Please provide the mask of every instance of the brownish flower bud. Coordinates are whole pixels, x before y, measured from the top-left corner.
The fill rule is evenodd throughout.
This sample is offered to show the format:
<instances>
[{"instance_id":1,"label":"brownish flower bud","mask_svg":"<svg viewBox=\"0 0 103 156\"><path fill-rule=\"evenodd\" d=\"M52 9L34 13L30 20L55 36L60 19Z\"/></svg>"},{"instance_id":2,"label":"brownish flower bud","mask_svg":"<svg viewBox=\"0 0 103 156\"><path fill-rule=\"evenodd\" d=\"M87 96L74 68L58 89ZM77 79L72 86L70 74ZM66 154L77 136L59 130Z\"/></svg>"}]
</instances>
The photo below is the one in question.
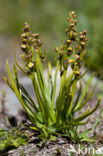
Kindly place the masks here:
<instances>
[{"instance_id":1,"label":"brownish flower bud","mask_svg":"<svg viewBox=\"0 0 103 156\"><path fill-rule=\"evenodd\" d=\"M29 24L26 22L25 21L24 26L25 28L29 28Z\"/></svg>"},{"instance_id":2,"label":"brownish flower bud","mask_svg":"<svg viewBox=\"0 0 103 156\"><path fill-rule=\"evenodd\" d=\"M28 32L29 30L29 24L25 22L24 25L24 32Z\"/></svg>"},{"instance_id":3,"label":"brownish flower bud","mask_svg":"<svg viewBox=\"0 0 103 156\"><path fill-rule=\"evenodd\" d=\"M88 37L86 37L85 39L86 43L88 41Z\"/></svg>"},{"instance_id":4,"label":"brownish flower bud","mask_svg":"<svg viewBox=\"0 0 103 156\"><path fill-rule=\"evenodd\" d=\"M28 41L28 40L24 38L22 41L22 43L26 44Z\"/></svg>"},{"instance_id":5,"label":"brownish flower bud","mask_svg":"<svg viewBox=\"0 0 103 156\"><path fill-rule=\"evenodd\" d=\"M80 45L83 47L87 46L86 45L86 43L84 42L80 42Z\"/></svg>"},{"instance_id":6,"label":"brownish flower bud","mask_svg":"<svg viewBox=\"0 0 103 156\"><path fill-rule=\"evenodd\" d=\"M32 45L36 48L37 46L36 42L35 44Z\"/></svg>"},{"instance_id":7,"label":"brownish flower bud","mask_svg":"<svg viewBox=\"0 0 103 156\"><path fill-rule=\"evenodd\" d=\"M55 50L58 54L60 52L59 48L56 47Z\"/></svg>"},{"instance_id":8,"label":"brownish flower bud","mask_svg":"<svg viewBox=\"0 0 103 156\"><path fill-rule=\"evenodd\" d=\"M72 51L72 48L70 47L69 46L68 51Z\"/></svg>"},{"instance_id":9,"label":"brownish flower bud","mask_svg":"<svg viewBox=\"0 0 103 156\"><path fill-rule=\"evenodd\" d=\"M76 15L74 11L71 11L70 16L72 16L74 19L76 16Z\"/></svg>"},{"instance_id":10,"label":"brownish flower bud","mask_svg":"<svg viewBox=\"0 0 103 156\"><path fill-rule=\"evenodd\" d=\"M79 32L80 35L83 35L83 32Z\"/></svg>"},{"instance_id":11,"label":"brownish flower bud","mask_svg":"<svg viewBox=\"0 0 103 156\"><path fill-rule=\"evenodd\" d=\"M86 35L87 33L86 29L85 31L84 29L83 34Z\"/></svg>"},{"instance_id":12,"label":"brownish flower bud","mask_svg":"<svg viewBox=\"0 0 103 156\"><path fill-rule=\"evenodd\" d=\"M66 69L68 66L68 59L65 59L64 66Z\"/></svg>"},{"instance_id":13,"label":"brownish flower bud","mask_svg":"<svg viewBox=\"0 0 103 156\"><path fill-rule=\"evenodd\" d=\"M43 44L41 40L38 41L39 46L41 46Z\"/></svg>"},{"instance_id":14,"label":"brownish flower bud","mask_svg":"<svg viewBox=\"0 0 103 156\"><path fill-rule=\"evenodd\" d=\"M71 55L73 51L71 47L70 46L67 50L67 55L70 56L71 56Z\"/></svg>"},{"instance_id":15,"label":"brownish flower bud","mask_svg":"<svg viewBox=\"0 0 103 156\"><path fill-rule=\"evenodd\" d=\"M65 32L68 33L68 28L67 29L66 27Z\"/></svg>"},{"instance_id":16,"label":"brownish flower bud","mask_svg":"<svg viewBox=\"0 0 103 156\"><path fill-rule=\"evenodd\" d=\"M73 11L71 11L71 15L75 15L75 12Z\"/></svg>"},{"instance_id":17,"label":"brownish flower bud","mask_svg":"<svg viewBox=\"0 0 103 156\"><path fill-rule=\"evenodd\" d=\"M42 64L43 62L44 64L45 57L43 54L42 56L40 56Z\"/></svg>"},{"instance_id":18,"label":"brownish flower bud","mask_svg":"<svg viewBox=\"0 0 103 156\"><path fill-rule=\"evenodd\" d=\"M74 71L76 78L77 80L80 76L80 71Z\"/></svg>"},{"instance_id":19,"label":"brownish flower bud","mask_svg":"<svg viewBox=\"0 0 103 156\"><path fill-rule=\"evenodd\" d=\"M35 63L31 62L30 63L29 62L27 66L31 69L33 69L35 65L33 64Z\"/></svg>"},{"instance_id":20,"label":"brownish flower bud","mask_svg":"<svg viewBox=\"0 0 103 156\"><path fill-rule=\"evenodd\" d=\"M22 33L24 34L21 34L21 38L27 38L27 37L26 33Z\"/></svg>"},{"instance_id":21,"label":"brownish flower bud","mask_svg":"<svg viewBox=\"0 0 103 156\"><path fill-rule=\"evenodd\" d=\"M39 37L39 33L34 33L36 34L32 34L32 37L38 38Z\"/></svg>"},{"instance_id":22,"label":"brownish flower bud","mask_svg":"<svg viewBox=\"0 0 103 156\"><path fill-rule=\"evenodd\" d=\"M74 22L76 25L78 21L76 20L74 20Z\"/></svg>"},{"instance_id":23,"label":"brownish flower bud","mask_svg":"<svg viewBox=\"0 0 103 156\"><path fill-rule=\"evenodd\" d=\"M73 32L73 37L76 37L77 35L77 33Z\"/></svg>"},{"instance_id":24,"label":"brownish flower bud","mask_svg":"<svg viewBox=\"0 0 103 156\"><path fill-rule=\"evenodd\" d=\"M66 42L69 46L71 44L71 40L66 40Z\"/></svg>"},{"instance_id":25,"label":"brownish flower bud","mask_svg":"<svg viewBox=\"0 0 103 156\"><path fill-rule=\"evenodd\" d=\"M28 62L30 58L27 56L23 54L20 55L20 56L24 61Z\"/></svg>"},{"instance_id":26,"label":"brownish flower bud","mask_svg":"<svg viewBox=\"0 0 103 156\"><path fill-rule=\"evenodd\" d=\"M43 54L41 57L40 55L41 59L42 59L46 58L45 57Z\"/></svg>"},{"instance_id":27,"label":"brownish flower bud","mask_svg":"<svg viewBox=\"0 0 103 156\"><path fill-rule=\"evenodd\" d=\"M67 18L67 22L70 22L70 18Z\"/></svg>"},{"instance_id":28,"label":"brownish flower bud","mask_svg":"<svg viewBox=\"0 0 103 156\"><path fill-rule=\"evenodd\" d=\"M80 40L83 40L84 38L84 36L82 35L80 35Z\"/></svg>"},{"instance_id":29,"label":"brownish flower bud","mask_svg":"<svg viewBox=\"0 0 103 156\"><path fill-rule=\"evenodd\" d=\"M80 59L80 56L78 55L74 55L76 59Z\"/></svg>"},{"instance_id":30,"label":"brownish flower bud","mask_svg":"<svg viewBox=\"0 0 103 156\"><path fill-rule=\"evenodd\" d=\"M73 30L75 33L77 29L75 28L73 28Z\"/></svg>"},{"instance_id":31,"label":"brownish flower bud","mask_svg":"<svg viewBox=\"0 0 103 156\"><path fill-rule=\"evenodd\" d=\"M33 39L32 38L32 42L35 42L37 40Z\"/></svg>"},{"instance_id":32,"label":"brownish flower bud","mask_svg":"<svg viewBox=\"0 0 103 156\"><path fill-rule=\"evenodd\" d=\"M23 51L26 51L27 47L27 45L23 44L22 43L21 48Z\"/></svg>"},{"instance_id":33,"label":"brownish flower bud","mask_svg":"<svg viewBox=\"0 0 103 156\"><path fill-rule=\"evenodd\" d=\"M71 22L70 27L74 27L74 25L76 24L72 23Z\"/></svg>"}]
</instances>

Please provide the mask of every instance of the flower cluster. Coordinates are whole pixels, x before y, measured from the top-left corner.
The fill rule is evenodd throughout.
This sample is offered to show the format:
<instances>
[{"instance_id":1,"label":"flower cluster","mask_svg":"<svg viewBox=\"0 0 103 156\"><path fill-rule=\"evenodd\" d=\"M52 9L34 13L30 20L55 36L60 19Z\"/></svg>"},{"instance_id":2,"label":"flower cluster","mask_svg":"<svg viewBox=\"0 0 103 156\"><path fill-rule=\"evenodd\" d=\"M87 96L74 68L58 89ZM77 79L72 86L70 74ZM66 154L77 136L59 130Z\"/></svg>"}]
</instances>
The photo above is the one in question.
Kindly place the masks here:
<instances>
[{"instance_id":1,"label":"flower cluster","mask_svg":"<svg viewBox=\"0 0 103 156\"><path fill-rule=\"evenodd\" d=\"M76 27L77 21L75 18L76 18L76 15L74 11L71 11L69 14L69 18L67 18L67 22L69 22L68 29L67 27L65 31L68 36L68 37L70 41L76 41L76 37L77 35L75 25ZM67 43L68 45L68 42Z\"/></svg>"},{"instance_id":2,"label":"flower cluster","mask_svg":"<svg viewBox=\"0 0 103 156\"><path fill-rule=\"evenodd\" d=\"M75 31L77 31L76 27L77 21L75 18L76 18L76 15L74 11L71 11L69 14L69 18L67 18L67 22L69 22L68 26L65 31L68 37L64 44L61 48L57 48L55 49L59 56L58 55L58 59L60 62L60 68L61 76L66 68L67 70L68 65L70 64L74 73L77 77L80 75L80 71L82 66L82 61L84 54L85 56L86 51L86 47L88 39L87 38L86 34L87 34L86 30L83 30L85 31L79 33L79 34Z\"/></svg>"},{"instance_id":3,"label":"flower cluster","mask_svg":"<svg viewBox=\"0 0 103 156\"><path fill-rule=\"evenodd\" d=\"M83 64L82 62L83 58L83 57L86 53L86 48L88 39L86 35L87 35L87 31L85 29L83 32L79 32L79 36L78 40L79 42L76 47L75 52L76 50L75 54L76 52L75 56L76 60L72 67L74 71L78 74L80 74L80 70Z\"/></svg>"},{"instance_id":4,"label":"flower cluster","mask_svg":"<svg viewBox=\"0 0 103 156\"><path fill-rule=\"evenodd\" d=\"M22 33L21 36L21 48L24 53L25 54L21 54L21 58L26 62L26 67L27 71L35 71L35 62L36 54L38 53L40 57L42 62L44 61L44 57L41 52L41 48L42 42L39 38L39 34L38 33L32 34L30 31L28 23L24 23L23 35Z\"/></svg>"}]
</instances>

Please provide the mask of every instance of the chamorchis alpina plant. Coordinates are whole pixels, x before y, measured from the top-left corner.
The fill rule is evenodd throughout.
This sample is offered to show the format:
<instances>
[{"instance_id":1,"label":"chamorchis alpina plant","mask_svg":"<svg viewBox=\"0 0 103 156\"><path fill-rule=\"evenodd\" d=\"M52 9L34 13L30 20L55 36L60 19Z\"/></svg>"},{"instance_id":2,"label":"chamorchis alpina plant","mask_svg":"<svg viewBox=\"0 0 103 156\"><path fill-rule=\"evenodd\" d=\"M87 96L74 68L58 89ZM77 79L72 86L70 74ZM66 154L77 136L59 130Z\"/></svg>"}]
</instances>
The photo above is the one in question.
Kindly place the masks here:
<instances>
[{"instance_id":1,"label":"chamorchis alpina plant","mask_svg":"<svg viewBox=\"0 0 103 156\"><path fill-rule=\"evenodd\" d=\"M71 11L69 14L69 18L67 18L68 26L65 31L67 36L67 38L62 46L59 48L56 47L55 50L57 54L57 61L56 65L54 78L52 79L51 67L49 63L48 79L46 80L44 76L42 67L45 59L45 55L41 51L42 42L39 38L39 33L33 34L31 32L29 26L26 22L24 25L23 33L21 36L21 48L24 53L20 55L25 64L23 68L19 63L15 57L15 63L13 69L13 76L11 73L9 68L8 61L6 62L8 75L10 80L4 78L7 83L16 95L22 105L26 111L33 125L31 129L39 131L40 133L39 137L43 140L49 139L53 139L57 135L68 136L72 141L76 142L90 140L94 140L88 138L87 135L90 129L85 130L80 135L78 132L78 127L81 125L87 124L88 120L84 122L81 122L92 114L97 109L100 104L100 100L99 99L96 106L92 111L89 105L87 109L82 115L77 116L77 114L84 106L88 102L92 95L91 91L88 93L89 86L91 83L94 73L91 76L84 89L82 91L82 85L78 90L77 84L82 78L86 74L86 70L83 74L81 71L83 67L83 58L86 53L87 41L88 41L86 29L82 32L77 33L76 27L77 21L75 12ZM30 78L34 89L37 100L37 103L35 102L21 83L19 83L16 66L27 76ZM56 91L57 87L56 83L57 79L57 75L59 72L60 78L60 87L58 96L56 96ZM71 67L71 73L67 74L68 67Z\"/></svg>"}]
</instances>

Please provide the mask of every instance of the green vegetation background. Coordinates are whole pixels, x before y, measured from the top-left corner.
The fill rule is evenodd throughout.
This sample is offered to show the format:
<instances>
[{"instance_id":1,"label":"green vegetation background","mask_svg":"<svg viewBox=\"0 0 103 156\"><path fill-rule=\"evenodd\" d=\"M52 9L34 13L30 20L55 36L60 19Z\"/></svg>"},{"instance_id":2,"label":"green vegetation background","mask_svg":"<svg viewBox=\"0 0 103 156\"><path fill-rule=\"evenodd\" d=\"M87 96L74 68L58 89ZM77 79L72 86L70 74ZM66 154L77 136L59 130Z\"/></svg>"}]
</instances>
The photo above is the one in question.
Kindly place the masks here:
<instances>
[{"instance_id":1,"label":"green vegetation background","mask_svg":"<svg viewBox=\"0 0 103 156\"><path fill-rule=\"evenodd\" d=\"M65 33L64 31L66 26L65 23L66 17L68 17L68 13L72 10L74 10L78 16L79 25L77 26L82 30L87 29L88 33L89 42L88 43L88 54L86 57L86 64L92 63L91 69L96 70L99 75L103 76L103 63L103 0L5 0L0 0L0 41L3 45L4 43L4 48L2 50L2 45L0 44L0 57L1 57L5 54L7 58L11 52L11 50L13 54L15 50L16 49L10 49L10 51L7 44L6 46L6 42L10 42L10 40L13 41L13 44L19 45L20 35L22 31L23 23L27 21L30 25L32 32L38 32L40 33L40 37L43 41L44 43L43 48L48 54L48 59L52 61L53 65L55 63L53 58L55 54L54 50L55 46L60 46L63 41L64 38L65 40ZM12 38L16 38L16 42L14 42ZM5 40L4 38L3 42L2 39L5 35ZM4 49L5 53L3 52ZM14 58L14 53L13 55Z\"/></svg>"}]
</instances>

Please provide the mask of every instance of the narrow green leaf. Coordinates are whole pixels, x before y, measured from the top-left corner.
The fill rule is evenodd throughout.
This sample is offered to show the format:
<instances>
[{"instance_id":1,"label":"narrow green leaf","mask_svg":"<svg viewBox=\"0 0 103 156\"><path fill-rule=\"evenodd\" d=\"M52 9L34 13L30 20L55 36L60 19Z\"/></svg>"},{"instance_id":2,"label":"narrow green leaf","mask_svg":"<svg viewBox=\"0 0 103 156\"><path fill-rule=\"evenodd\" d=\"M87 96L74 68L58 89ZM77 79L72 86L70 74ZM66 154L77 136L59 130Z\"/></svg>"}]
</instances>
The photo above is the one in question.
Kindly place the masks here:
<instances>
[{"instance_id":1,"label":"narrow green leaf","mask_svg":"<svg viewBox=\"0 0 103 156\"><path fill-rule=\"evenodd\" d=\"M88 110L80 116L73 121L75 122L80 121L86 118L87 116L88 118L89 110Z\"/></svg>"},{"instance_id":2,"label":"narrow green leaf","mask_svg":"<svg viewBox=\"0 0 103 156\"><path fill-rule=\"evenodd\" d=\"M38 60L40 59L38 55L37 54L36 66L36 70L38 81L41 91L44 101L45 105L45 112L46 114L45 115L47 119L47 122L49 122L48 118L49 119L50 117L52 119L51 113L53 112L50 113L50 111L49 106L51 101L50 100L50 96L48 100L47 95L47 91L45 91L45 85L42 84L41 75L40 77L41 73L39 66L40 61Z\"/></svg>"},{"instance_id":3,"label":"narrow green leaf","mask_svg":"<svg viewBox=\"0 0 103 156\"><path fill-rule=\"evenodd\" d=\"M3 78L8 85L11 89L13 91L12 85L10 84L9 80L5 77L3 77Z\"/></svg>"},{"instance_id":4,"label":"narrow green leaf","mask_svg":"<svg viewBox=\"0 0 103 156\"><path fill-rule=\"evenodd\" d=\"M81 104L86 94L88 89L89 89L89 86L91 82L94 75L94 73L93 73L90 78L87 84L86 85L85 89L84 90L78 103L75 109L76 110Z\"/></svg>"},{"instance_id":5,"label":"narrow green leaf","mask_svg":"<svg viewBox=\"0 0 103 156\"><path fill-rule=\"evenodd\" d=\"M8 63L8 59L6 62L7 68L7 72L9 76L12 86L13 90L15 93L20 102L24 108L27 112L29 116L32 116L35 120L36 115L35 114L32 110L26 103L22 98L19 91L18 90L16 86L15 81L10 71Z\"/></svg>"},{"instance_id":6,"label":"narrow green leaf","mask_svg":"<svg viewBox=\"0 0 103 156\"><path fill-rule=\"evenodd\" d=\"M82 89L82 84L80 82L80 87L75 101L72 111L74 111L74 110L77 105L81 95Z\"/></svg>"},{"instance_id":7,"label":"narrow green leaf","mask_svg":"<svg viewBox=\"0 0 103 156\"><path fill-rule=\"evenodd\" d=\"M77 79L76 81L75 79L72 85L72 93L71 91L72 99L67 113L67 116L69 116L69 114L70 114L72 110L74 97L76 88L77 83Z\"/></svg>"},{"instance_id":8,"label":"narrow green leaf","mask_svg":"<svg viewBox=\"0 0 103 156\"><path fill-rule=\"evenodd\" d=\"M34 108L37 113L38 111L38 109L36 105L26 90L21 83L19 86L22 92L23 92L27 99L30 99L29 100L29 101L30 105ZM27 101L28 101L28 100L27 100Z\"/></svg>"},{"instance_id":9,"label":"narrow green leaf","mask_svg":"<svg viewBox=\"0 0 103 156\"><path fill-rule=\"evenodd\" d=\"M33 76L32 81L34 89L38 103L39 107L39 111L42 112L43 112L44 116L44 120L46 116L46 112L44 111L46 111L45 107L46 107L42 97L39 91L39 89L34 73Z\"/></svg>"},{"instance_id":10,"label":"narrow green leaf","mask_svg":"<svg viewBox=\"0 0 103 156\"><path fill-rule=\"evenodd\" d=\"M100 104L100 100L98 100L96 107L91 111L88 110L83 114L79 117L74 120L76 123L76 121L80 121L86 118L94 112L95 112L97 108L98 108Z\"/></svg>"},{"instance_id":11,"label":"narrow green leaf","mask_svg":"<svg viewBox=\"0 0 103 156\"><path fill-rule=\"evenodd\" d=\"M72 95L67 95L66 99L65 100L64 107L62 111L62 118L65 123L67 115L68 110L70 107L70 106L72 99Z\"/></svg>"},{"instance_id":12,"label":"narrow green leaf","mask_svg":"<svg viewBox=\"0 0 103 156\"><path fill-rule=\"evenodd\" d=\"M82 104L78 107L77 107L76 111L78 111L88 102L92 95L92 92L89 93L89 94Z\"/></svg>"},{"instance_id":13,"label":"narrow green leaf","mask_svg":"<svg viewBox=\"0 0 103 156\"><path fill-rule=\"evenodd\" d=\"M58 125L59 123L61 118L61 114L64 103L65 95L65 86L66 88L65 84L66 74L67 71L64 71L64 73L61 78L61 83L58 99L57 97L56 108L56 121Z\"/></svg>"},{"instance_id":14,"label":"narrow green leaf","mask_svg":"<svg viewBox=\"0 0 103 156\"><path fill-rule=\"evenodd\" d=\"M15 57L15 62L18 67L23 73L29 77L31 76L29 75L28 75L26 71L21 67L21 64L20 66L17 60L16 55Z\"/></svg>"},{"instance_id":15,"label":"narrow green leaf","mask_svg":"<svg viewBox=\"0 0 103 156\"><path fill-rule=\"evenodd\" d=\"M81 133L79 135L80 138L82 138L86 135L88 135L88 134L91 130L93 128L88 128L90 129L85 130Z\"/></svg>"},{"instance_id":16,"label":"narrow green leaf","mask_svg":"<svg viewBox=\"0 0 103 156\"><path fill-rule=\"evenodd\" d=\"M16 66L15 63L13 69L14 78L18 91L19 89L19 84L18 77L17 73Z\"/></svg>"},{"instance_id":17,"label":"narrow green leaf","mask_svg":"<svg viewBox=\"0 0 103 156\"><path fill-rule=\"evenodd\" d=\"M59 68L59 62L57 62L57 64L55 72L54 79L53 89L52 100L51 108L52 112L55 107L55 103L56 89L56 84L57 76Z\"/></svg>"},{"instance_id":18,"label":"narrow green leaf","mask_svg":"<svg viewBox=\"0 0 103 156\"><path fill-rule=\"evenodd\" d=\"M99 124L102 119L103 115L102 117L103 111L103 109L102 109L99 114L99 116L95 123L94 123L93 127L95 127L96 128Z\"/></svg>"},{"instance_id":19,"label":"narrow green leaf","mask_svg":"<svg viewBox=\"0 0 103 156\"><path fill-rule=\"evenodd\" d=\"M68 89L69 90L71 86L72 80L74 73L75 72L71 72L68 76L66 80L66 85Z\"/></svg>"},{"instance_id":20,"label":"narrow green leaf","mask_svg":"<svg viewBox=\"0 0 103 156\"><path fill-rule=\"evenodd\" d=\"M51 98L52 100L53 92L53 82L51 73L52 69L50 61L48 64L48 79L47 77L48 85L49 95Z\"/></svg>"},{"instance_id":21,"label":"narrow green leaf","mask_svg":"<svg viewBox=\"0 0 103 156\"><path fill-rule=\"evenodd\" d=\"M63 126L60 126L58 129L58 131L68 129L70 129L71 125L72 127L72 128L76 126L83 125L87 124L88 123L88 119L86 122L73 122L75 123L68 122L68 124Z\"/></svg>"},{"instance_id":22,"label":"narrow green leaf","mask_svg":"<svg viewBox=\"0 0 103 156\"><path fill-rule=\"evenodd\" d=\"M42 65L41 61L39 56L37 55L38 62L40 66L39 67L39 71L40 77L44 87L44 91L45 91L48 102L49 108L51 104L51 100L50 91L46 84L43 72Z\"/></svg>"}]
</instances>

